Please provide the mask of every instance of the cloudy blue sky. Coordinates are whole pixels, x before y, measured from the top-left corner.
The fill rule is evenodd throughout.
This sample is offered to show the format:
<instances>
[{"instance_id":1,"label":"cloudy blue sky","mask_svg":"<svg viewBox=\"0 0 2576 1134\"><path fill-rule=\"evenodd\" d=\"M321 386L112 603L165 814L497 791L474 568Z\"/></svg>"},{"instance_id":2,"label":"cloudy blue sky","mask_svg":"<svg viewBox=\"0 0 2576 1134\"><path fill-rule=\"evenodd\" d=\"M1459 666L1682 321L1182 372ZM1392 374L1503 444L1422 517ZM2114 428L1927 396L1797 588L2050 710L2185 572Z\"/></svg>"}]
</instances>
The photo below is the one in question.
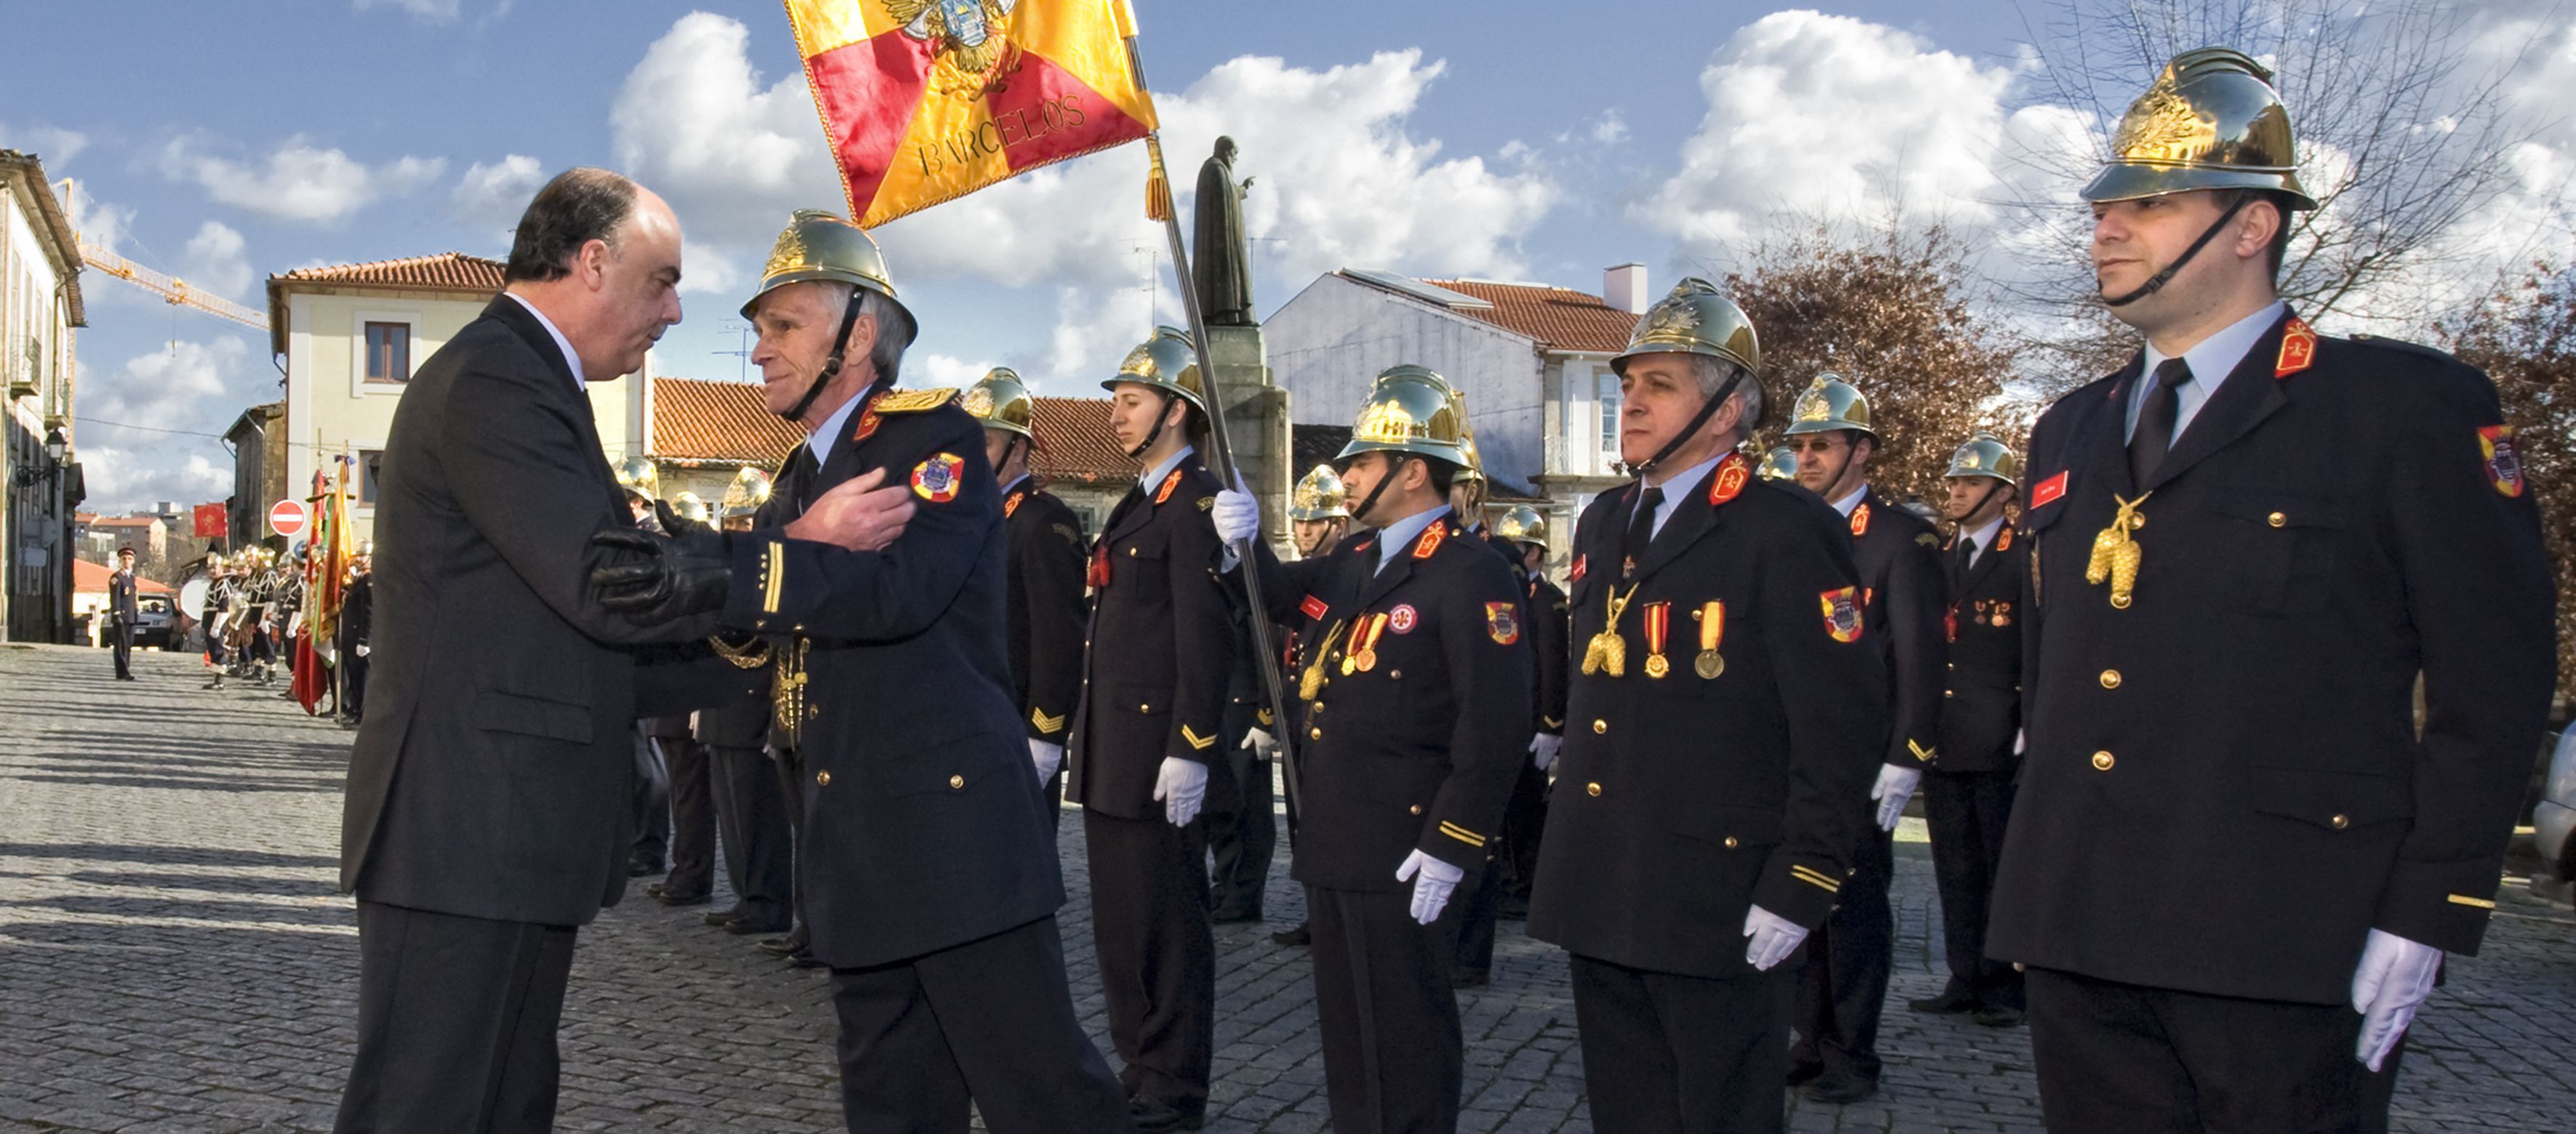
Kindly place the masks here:
<instances>
[{"instance_id":1,"label":"cloudy blue sky","mask_svg":"<svg viewBox=\"0 0 2576 1134\"><path fill-rule=\"evenodd\" d=\"M2052 105L2024 44L2032 34L2020 7L1852 0L1821 12L1723 0L1594 4L1135 1L1180 186L1219 132L1242 143L1259 308L1267 313L1319 274L1345 265L1597 288L1604 265L1644 260L1658 289L1684 271L1721 270L1786 209L1856 217L1935 216L2014 248L2003 198L2056 188L1998 155L2013 147L2089 146L2093 109ZM793 207L843 207L779 5L631 0L304 0L224 4L193 2L14 5L6 24L21 49L0 72L0 145L40 153L51 176L77 178L83 229L123 255L256 307L267 275L300 267L457 250L499 257L525 198L549 173L577 163L619 167L672 198L687 232L687 321L663 340L657 373L735 377L739 301L771 237ZM905 297L926 323L908 383L959 382L1008 363L1052 393L1084 393L1156 319L1178 320L1169 282L1149 290L1161 236L1139 216L1144 151L1131 147L1082 159L890 225L880 234ZM79 442L95 508L222 498L231 460L212 439L245 406L276 396L278 374L258 334L177 308L93 273L83 278L92 327L80 336ZM2550 187L2537 213L2562 217L2576 137L2554 105L2576 78L2576 15L2538 1L2461 6L2477 62L2512 59L2510 95L2533 124L2529 183Z\"/></svg>"}]
</instances>

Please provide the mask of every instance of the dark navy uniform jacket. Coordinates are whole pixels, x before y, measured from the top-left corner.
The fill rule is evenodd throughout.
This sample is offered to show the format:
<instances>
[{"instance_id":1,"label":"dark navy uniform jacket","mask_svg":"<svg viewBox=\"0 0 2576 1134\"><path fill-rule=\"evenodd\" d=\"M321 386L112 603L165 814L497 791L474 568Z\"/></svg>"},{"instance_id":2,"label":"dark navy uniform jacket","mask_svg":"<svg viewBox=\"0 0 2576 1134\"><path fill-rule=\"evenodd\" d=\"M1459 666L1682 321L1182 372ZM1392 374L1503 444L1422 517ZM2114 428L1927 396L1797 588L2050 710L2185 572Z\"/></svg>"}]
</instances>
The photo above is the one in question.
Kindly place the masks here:
<instances>
[{"instance_id":1,"label":"dark navy uniform jacket","mask_svg":"<svg viewBox=\"0 0 2576 1134\"><path fill-rule=\"evenodd\" d=\"M2031 443L2024 516L2032 583L2024 665L2029 741L1993 904L1991 956L2150 987L2317 1004L2344 1003L2370 928L2461 954L2478 949L2554 682L2553 589L2532 500L2490 381L2442 353L2387 341L2324 338L2285 314L2210 395L2145 484L2131 484L2123 414L2143 360L2065 396L2039 420ZM2093 544L2114 518L2118 497L2138 505L2136 588L2123 609L2086 576ZM2425 707L2420 730L2413 705L2419 675Z\"/></svg>"},{"instance_id":2,"label":"dark navy uniform jacket","mask_svg":"<svg viewBox=\"0 0 2576 1134\"><path fill-rule=\"evenodd\" d=\"M2028 616L2025 592L2028 543L2008 521L1998 527L1992 546L1982 549L1965 572L1950 580L1944 632L1948 642L1948 659L1939 717L1939 754L1932 766L1951 773L2009 771L2014 765L2013 743L2021 726L2021 621ZM1958 541L1955 535L1941 547L1946 573Z\"/></svg>"},{"instance_id":3,"label":"dark navy uniform jacket","mask_svg":"<svg viewBox=\"0 0 2576 1134\"><path fill-rule=\"evenodd\" d=\"M1848 519L1853 555L1861 578L1865 617L1888 672L1891 697L1890 730L1883 759L1891 765L1920 769L1936 756L1945 659L1943 616L1945 592L1937 549L1941 539L1932 524L1870 486Z\"/></svg>"},{"instance_id":4,"label":"dark navy uniform jacket","mask_svg":"<svg viewBox=\"0 0 2576 1134\"><path fill-rule=\"evenodd\" d=\"M1085 567L1089 544L1078 516L1058 497L1023 481L1004 494L1002 503L1009 540L1007 619L1012 685L1029 739L1065 744L1081 679L1085 608Z\"/></svg>"},{"instance_id":5,"label":"dark navy uniform jacket","mask_svg":"<svg viewBox=\"0 0 2576 1134\"><path fill-rule=\"evenodd\" d=\"M1587 507L1576 532L1570 651L1580 659L1618 602L1626 655L1622 673L1572 673L1567 723L1529 917L1530 934L1578 954L1642 969L1714 978L1748 976L1743 928L1749 904L1811 928L1827 920L1861 838L1875 834L1868 795L1888 738L1886 673L1861 612L1860 584L1844 519L1811 493L1754 479L1747 458L1734 453L1682 494L1629 575L1620 548L1639 494L1633 484L1601 494ZM1659 603L1668 625L1666 675L1650 677L1644 621ZM1704 678L1697 659L1712 638L1718 666Z\"/></svg>"}]
</instances>

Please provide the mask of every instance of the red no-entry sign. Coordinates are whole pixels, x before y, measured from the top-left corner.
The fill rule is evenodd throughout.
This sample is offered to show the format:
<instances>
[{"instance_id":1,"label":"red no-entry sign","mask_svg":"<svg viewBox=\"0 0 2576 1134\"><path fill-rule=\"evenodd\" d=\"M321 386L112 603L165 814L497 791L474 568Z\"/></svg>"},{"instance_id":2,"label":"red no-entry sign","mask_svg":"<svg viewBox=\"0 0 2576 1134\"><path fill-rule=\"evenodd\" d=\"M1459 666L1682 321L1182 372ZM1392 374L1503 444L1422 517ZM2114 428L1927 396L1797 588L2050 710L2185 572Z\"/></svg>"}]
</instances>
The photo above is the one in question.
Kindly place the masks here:
<instances>
[{"instance_id":1,"label":"red no-entry sign","mask_svg":"<svg viewBox=\"0 0 2576 1134\"><path fill-rule=\"evenodd\" d=\"M300 501L282 500L273 505L268 513L268 524L271 530L279 536L291 539L303 533L308 525L309 520L306 508Z\"/></svg>"}]
</instances>

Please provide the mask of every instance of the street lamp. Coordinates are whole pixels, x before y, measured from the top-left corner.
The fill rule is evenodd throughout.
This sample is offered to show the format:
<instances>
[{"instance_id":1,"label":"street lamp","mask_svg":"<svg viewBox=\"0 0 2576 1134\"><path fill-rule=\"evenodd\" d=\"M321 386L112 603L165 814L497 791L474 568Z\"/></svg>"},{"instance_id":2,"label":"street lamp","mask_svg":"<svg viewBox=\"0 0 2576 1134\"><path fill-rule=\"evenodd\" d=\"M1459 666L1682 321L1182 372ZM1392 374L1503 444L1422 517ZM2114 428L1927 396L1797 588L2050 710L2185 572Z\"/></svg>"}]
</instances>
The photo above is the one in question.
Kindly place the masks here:
<instances>
[{"instance_id":1,"label":"street lamp","mask_svg":"<svg viewBox=\"0 0 2576 1134\"><path fill-rule=\"evenodd\" d=\"M45 465L22 468L14 472L14 483L21 488L29 488L41 482L48 482L59 476L68 447L67 440L59 426L49 428L44 445L46 460Z\"/></svg>"}]
</instances>

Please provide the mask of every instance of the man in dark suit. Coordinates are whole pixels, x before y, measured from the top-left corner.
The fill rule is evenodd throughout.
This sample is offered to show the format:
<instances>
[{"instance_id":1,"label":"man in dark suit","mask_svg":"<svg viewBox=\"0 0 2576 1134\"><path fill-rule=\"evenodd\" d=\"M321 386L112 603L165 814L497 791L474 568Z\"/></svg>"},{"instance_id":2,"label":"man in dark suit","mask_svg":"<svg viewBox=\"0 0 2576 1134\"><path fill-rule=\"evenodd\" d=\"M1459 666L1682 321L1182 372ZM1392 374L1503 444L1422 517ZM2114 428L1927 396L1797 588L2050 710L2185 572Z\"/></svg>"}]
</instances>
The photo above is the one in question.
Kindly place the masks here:
<instances>
[{"instance_id":1,"label":"man in dark suit","mask_svg":"<svg viewBox=\"0 0 2576 1134\"><path fill-rule=\"evenodd\" d=\"M118 565L110 577L106 634L112 649L115 680L125 681L134 680L130 671L130 658L133 640L140 618L134 569L136 554L131 547L121 547L116 554Z\"/></svg>"},{"instance_id":2,"label":"man in dark suit","mask_svg":"<svg viewBox=\"0 0 2576 1134\"><path fill-rule=\"evenodd\" d=\"M1925 772L1922 791L1942 912L1948 983L1939 995L1909 1002L1915 1011L1937 1014L1972 1013L1979 1024L2008 1027L2022 1020L2021 978L2010 966L1986 957L1984 945L1995 868L2000 859L2017 763L2021 710L2021 621L2025 616L2026 542L2017 539L2005 513L2020 474L2020 461L2003 441L1982 432L1957 448L1948 470L1946 512L1957 528L1942 550L1948 597L1944 618L1949 657L1940 715L1938 755Z\"/></svg>"},{"instance_id":3,"label":"man in dark suit","mask_svg":"<svg viewBox=\"0 0 2576 1134\"><path fill-rule=\"evenodd\" d=\"M1840 1105L1875 1094L1881 1064L1874 1045L1891 971L1894 929L1890 895L1893 876L1892 834L1924 768L1935 758L1944 667L1944 591L1936 531L1927 519L1870 486L1867 471L1878 444L1867 399L1857 388L1831 374L1822 374L1798 397L1785 433L1799 460L1799 482L1845 516L1861 583L1861 613L1887 671L1891 710L1884 762L1871 789L1879 831L1864 838L1831 918L1813 946L1802 976L1790 1079L1812 1100Z\"/></svg>"},{"instance_id":4,"label":"man in dark suit","mask_svg":"<svg viewBox=\"0 0 2576 1134\"><path fill-rule=\"evenodd\" d=\"M389 561L378 587L376 706L357 735L346 788L341 883L358 895L359 963L357 1050L339 1115L340 1130L539 1131L552 1125L557 1071L555 1035L577 928L621 895L630 829L631 721L665 691L630 650L643 643L696 640L715 626L703 615L646 630L600 606L585 589L589 571L611 557L588 543L594 531L628 524L582 385L635 371L656 335L678 319L679 229L666 203L607 170L574 169L542 188L520 222L501 295L417 370L393 419L381 467L376 536ZM868 542L818 523L804 533ZM900 510L872 511L893 527Z\"/></svg>"},{"instance_id":5,"label":"man in dark suit","mask_svg":"<svg viewBox=\"0 0 2576 1134\"><path fill-rule=\"evenodd\" d=\"M2444 956L2479 948L2555 678L2552 583L2530 487L2492 382L2445 354L2406 343L2322 336L2278 299L2275 283L2295 211L2316 206L2297 178L2291 120L2258 62L2233 50L2207 47L2174 58L2114 133L2122 148L2084 191L2096 219L2091 252L2103 301L2145 341L2128 365L2058 400L2033 429L2022 518L2032 575L2025 653L2029 737L1994 898L1988 953L2023 965L2042 1113L2052 1131L2384 1130L2404 1030L2435 985Z\"/></svg>"},{"instance_id":6,"label":"man in dark suit","mask_svg":"<svg viewBox=\"0 0 2576 1134\"><path fill-rule=\"evenodd\" d=\"M1320 601L1334 646L1310 659L1298 682L1314 692L1297 720L1300 767L1317 786L1304 803L1295 877L1309 887L1315 987L1333 1129L1354 1134L1455 1130L1463 1075L1461 1029L1451 975L1462 917L1450 900L1471 873L1485 868L1525 746L1531 648L1519 619L1518 580L1456 518L1448 505L1452 477L1466 465L1448 383L1429 370L1404 364L1380 374L1344 452L1359 521L1379 525L1384 536L1322 558L1281 564L1264 544L1254 549L1271 618L1292 619ZM1258 510L1248 493L1228 492L1215 510L1220 536L1230 543L1257 535Z\"/></svg>"},{"instance_id":7,"label":"man in dark suit","mask_svg":"<svg viewBox=\"0 0 2576 1134\"><path fill-rule=\"evenodd\" d=\"M1530 912L1530 934L1568 949L1593 1126L1603 1131L1779 1131L1795 970L1780 967L1830 914L1870 820L1866 793L1887 738L1884 665L1870 645L1844 521L1810 493L1753 478L1753 461L1734 450L1762 417L1755 332L1740 310L1705 281L1687 278L1641 319L1628 350L1612 360L1622 379L1621 455L1642 479L1596 497L1575 531L1571 631L1584 656L1569 685L1568 727Z\"/></svg>"},{"instance_id":8,"label":"man in dark suit","mask_svg":"<svg viewBox=\"0 0 2576 1134\"><path fill-rule=\"evenodd\" d=\"M897 299L875 244L859 227L825 211L800 210L781 235L746 314L759 336L750 360L763 370L765 405L810 431L783 471L774 497L791 514L820 493L879 477L904 484L918 507L902 536L880 554L801 542L770 526L736 537L705 531L662 540L646 533L604 532L601 540L653 551L659 563L600 572L606 601L649 623L680 617L714 600L726 625L758 637L722 647L730 661L764 659L784 693L773 701L808 773L804 881L813 955L830 968L846 1126L855 1133L967 1130L971 1107L996 1134L1125 1132L1126 1100L1075 1015L1055 913L1065 893L1013 692L1004 644L1008 550L1000 489L984 457L984 428L945 391L893 389L915 323ZM758 585L714 588L713 578Z\"/></svg>"},{"instance_id":9,"label":"man in dark suit","mask_svg":"<svg viewBox=\"0 0 2576 1134\"><path fill-rule=\"evenodd\" d=\"M1195 352L1183 332L1164 327L1125 359L1111 389L1111 431L1140 466L1139 484L1115 507L1092 551L1089 577L1096 594L1072 743L1067 798L1082 805L1092 884L1094 932L1110 1029L1137 1124L1141 1130L1197 1129L1202 1125L1213 1053L1214 959L1203 829L1196 820L1219 749L1236 646L1234 607L1216 575L1222 552L1208 513L1221 483L1199 461L1194 436L1204 429L1205 400Z\"/></svg>"},{"instance_id":10,"label":"man in dark suit","mask_svg":"<svg viewBox=\"0 0 2576 1134\"><path fill-rule=\"evenodd\" d=\"M1013 370L996 367L960 397L960 406L983 423L986 456L1000 484L1010 556L1007 578L1007 641L1015 698L1026 729L1031 760L1038 780L1047 786L1050 828L1060 823L1064 748L1080 683L1086 609L1084 575L1089 545L1080 519L1066 503L1031 480L1029 460L1036 443L1034 398Z\"/></svg>"},{"instance_id":11,"label":"man in dark suit","mask_svg":"<svg viewBox=\"0 0 2576 1134\"><path fill-rule=\"evenodd\" d=\"M339 714L352 726L362 723L371 651L370 639L373 611L372 540L360 546L351 561L335 631L339 661L339 691L337 695Z\"/></svg>"}]
</instances>

